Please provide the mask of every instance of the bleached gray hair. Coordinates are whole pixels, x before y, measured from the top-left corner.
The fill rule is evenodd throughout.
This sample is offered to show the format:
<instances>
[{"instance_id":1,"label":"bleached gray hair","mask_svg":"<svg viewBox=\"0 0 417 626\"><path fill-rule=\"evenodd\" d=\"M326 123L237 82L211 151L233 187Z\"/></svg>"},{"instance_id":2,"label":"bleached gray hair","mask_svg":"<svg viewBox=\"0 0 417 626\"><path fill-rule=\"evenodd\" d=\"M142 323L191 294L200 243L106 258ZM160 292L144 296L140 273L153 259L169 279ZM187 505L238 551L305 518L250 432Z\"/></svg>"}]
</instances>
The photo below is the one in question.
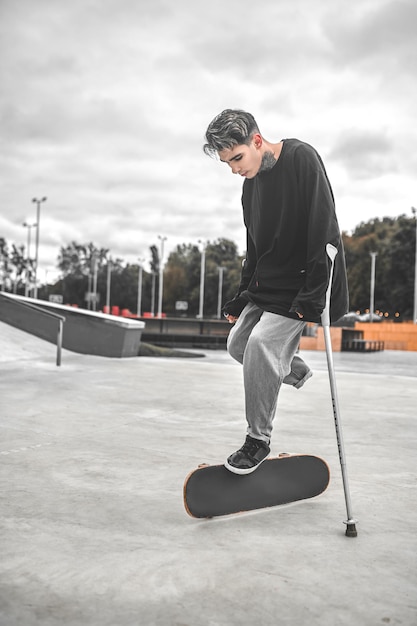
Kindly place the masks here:
<instances>
[{"instance_id":1,"label":"bleached gray hair","mask_svg":"<svg viewBox=\"0 0 417 626\"><path fill-rule=\"evenodd\" d=\"M214 156L219 152L225 149L230 149L237 145L249 144L254 134L260 131L252 114L238 109L225 109L212 120L207 129L205 136L206 142L203 147L204 152L210 156Z\"/></svg>"}]
</instances>

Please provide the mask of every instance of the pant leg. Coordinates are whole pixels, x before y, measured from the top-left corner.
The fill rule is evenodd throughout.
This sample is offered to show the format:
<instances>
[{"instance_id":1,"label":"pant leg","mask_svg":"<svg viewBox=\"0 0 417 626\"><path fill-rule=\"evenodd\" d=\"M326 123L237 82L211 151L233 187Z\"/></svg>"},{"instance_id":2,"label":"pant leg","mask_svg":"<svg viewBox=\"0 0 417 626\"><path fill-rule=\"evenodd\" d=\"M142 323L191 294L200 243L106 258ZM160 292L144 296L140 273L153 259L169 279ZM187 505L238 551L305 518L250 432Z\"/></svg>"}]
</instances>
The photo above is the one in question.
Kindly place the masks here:
<instances>
[{"instance_id":1,"label":"pant leg","mask_svg":"<svg viewBox=\"0 0 417 626\"><path fill-rule=\"evenodd\" d=\"M228 336L227 343L227 349L230 355L237 361L242 364L243 364L244 355L249 337L254 327L258 322L263 312L264 311L252 303L248 303L240 315L238 319L232 328Z\"/></svg>"},{"instance_id":2,"label":"pant leg","mask_svg":"<svg viewBox=\"0 0 417 626\"><path fill-rule=\"evenodd\" d=\"M302 358L297 355L295 355L292 361L291 366L291 370L289 374L284 378L283 382L296 388L300 389L308 379L312 376L312 372Z\"/></svg>"},{"instance_id":3,"label":"pant leg","mask_svg":"<svg viewBox=\"0 0 417 626\"><path fill-rule=\"evenodd\" d=\"M242 365L247 342L254 327L258 322L264 311L252 303L248 303L236 323L232 328L229 334L227 342L227 348L230 355ZM292 361L289 374L284 378L283 382L298 389L312 376L310 369L300 356L295 355Z\"/></svg>"},{"instance_id":4,"label":"pant leg","mask_svg":"<svg viewBox=\"0 0 417 626\"><path fill-rule=\"evenodd\" d=\"M243 358L243 369L245 396L246 417L248 424L248 434L255 438L269 442L272 431L272 424L275 414L280 387L285 378L291 374L291 367L305 325L305 321L292 319L268 312L263 312L248 337ZM302 362L309 373L308 368L299 357L301 363L296 363L299 367ZM293 384L290 376L289 384Z\"/></svg>"}]
</instances>

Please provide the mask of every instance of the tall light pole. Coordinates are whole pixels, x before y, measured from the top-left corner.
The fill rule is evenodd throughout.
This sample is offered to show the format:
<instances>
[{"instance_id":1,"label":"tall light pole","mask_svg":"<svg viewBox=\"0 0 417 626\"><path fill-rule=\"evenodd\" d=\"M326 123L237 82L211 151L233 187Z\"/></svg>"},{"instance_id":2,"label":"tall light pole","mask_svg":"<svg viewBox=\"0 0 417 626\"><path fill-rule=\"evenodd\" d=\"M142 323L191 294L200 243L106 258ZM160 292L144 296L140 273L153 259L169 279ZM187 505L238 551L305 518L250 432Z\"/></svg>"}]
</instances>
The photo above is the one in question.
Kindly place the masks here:
<instances>
[{"instance_id":1,"label":"tall light pole","mask_svg":"<svg viewBox=\"0 0 417 626\"><path fill-rule=\"evenodd\" d=\"M370 253L371 259L371 271L370 294L370 322L373 322L374 310L374 302L375 280L375 261L377 254L376 252L372 252Z\"/></svg>"},{"instance_id":2,"label":"tall light pole","mask_svg":"<svg viewBox=\"0 0 417 626\"><path fill-rule=\"evenodd\" d=\"M137 317L141 317L142 299L142 283L143 265L144 259L140 258L137 260L139 261L138 270L138 281L137 302Z\"/></svg>"},{"instance_id":3,"label":"tall light pole","mask_svg":"<svg viewBox=\"0 0 417 626\"><path fill-rule=\"evenodd\" d=\"M35 257L34 280L34 298L37 298L38 293L37 280L38 265L39 253L39 243L40 221L40 207L41 203L46 202L47 197L40 198L42 199L33 198L31 202L36 203L37 207L36 220L36 248Z\"/></svg>"},{"instance_id":4,"label":"tall light pole","mask_svg":"<svg viewBox=\"0 0 417 626\"><path fill-rule=\"evenodd\" d=\"M412 212L415 217L416 223L416 231L415 254L415 264L414 285L414 296L413 319L413 323L417 325L417 214L417 209L413 207L411 207Z\"/></svg>"},{"instance_id":5,"label":"tall light pole","mask_svg":"<svg viewBox=\"0 0 417 626\"><path fill-rule=\"evenodd\" d=\"M156 275L155 271L152 271L152 275L151 292L151 317L155 317L155 281Z\"/></svg>"},{"instance_id":6,"label":"tall light pole","mask_svg":"<svg viewBox=\"0 0 417 626\"><path fill-rule=\"evenodd\" d=\"M161 318L162 316L162 307L163 285L163 265L164 247L164 243L168 237L157 235L161 242L160 250L161 250L160 254L159 271L159 279L158 302L158 317Z\"/></svg>"},{"instance_id":7,"label":"tall light pole","mask_svg":"<svg viewBox=\"0 0 417 626\"><path fill-rule=\"evenodd\" d=\"M107 275L106 296L106 309L108 314L110 314L110 303L111 283L112 261L112 259L110 255L108 260L107 267Z\"/></svg>"},{"instance_id":8,"label":"tall light pole","mask_svg":"<svg viewBox=\"0 0 417 626\"><path fill-rule=\"evenodd\" d=\"M217 317L219 320L221 317L221 312L222 296L223 278L223 274L226 268L219 265L218 270L219 274L218 295Z\"/></svg>"},{"instance_id":9,"label":"tall light pole","mask_svg":"<svg viewBox=\"0 0 417 626\"><path fill-rule=\"evenodd\" d=\"M416 231L415 254L415 264L414 285L414 296L413 319L413 323L417 325L417 214L417 209L413 207L411 207L412 212L415 217L416 223Z\"/></svg>"},{"instance_id":10,"label":"tall light pole","mask_svg":"<svg viewBox=\"0 0 417 626\"><path fill-rule=\"evenodd\" d=\"M199 240L197 242L202 244L201 259L200 285L199 309L198 319L203 319L204 297L205 268L206 245L203 241Z\"/></svg>"},{"instance_id":11,"label":"tall light pole","mask_svg":"<svg viewBox=\"0 0 417 626\"><path fill-rule=\"evenodd\" d=\"M96 311L97 305L97 290L98 268L98 260L96 255L94 253L93 260L93 310Z\"/></svg>"},{"instance_id":12,"label":"tall light pole","mask_svg":"<svg viewBox=\"0 0 417 626\"><path fill-rule=\"evenodd\" d=\"M26 261L27 259L26 275L25 296L27 297L29 295L30 277L30 256L31 234L31 229L37 225L33 223L24 222L22 226L28 228L27 243L27 248Z\"/></svg>"}]
</instances>

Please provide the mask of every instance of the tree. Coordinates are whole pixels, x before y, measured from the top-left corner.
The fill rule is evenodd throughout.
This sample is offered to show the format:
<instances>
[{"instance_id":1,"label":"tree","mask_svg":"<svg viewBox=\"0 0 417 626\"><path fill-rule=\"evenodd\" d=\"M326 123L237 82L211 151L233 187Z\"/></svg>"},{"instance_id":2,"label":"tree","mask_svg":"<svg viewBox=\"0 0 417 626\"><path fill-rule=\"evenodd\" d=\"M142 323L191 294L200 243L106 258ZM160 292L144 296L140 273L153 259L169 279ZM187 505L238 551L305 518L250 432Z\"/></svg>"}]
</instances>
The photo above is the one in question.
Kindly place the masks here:
<instances>
[{"instance_id":1,"label":"tree","mask_svg":"<svg viewBox=\"0 0 417 626\"><path fill-rule=\"evenodd\" d=\"M156 279L158 276L158 282L159 284L160 264L159 252L156 245L152 245L150 248L151 254L151 262L150 260L151 274L152 278L151 279L152 283L151 288L151 303L150 309L153 314L155 311L156 284Z\"/></svg>"},{"instance_id":2,"label":"tree","mask_svg":"<svg viewBox=\"0 0 417 626\"><path fill-rule=\"evenodd\" d=\"M12 271L10 274L13 284L13 292L17 294L17 289L18 287L22 288L24 284L24 280L26 277L27 267L27 263L24 252L24 246L22 245L18 247L14 244L12 244L12 251L10 257L10 263L12 267Z\"/></svg>"},{"instance_id":3,"label":"tree","mask_svg":"<svg viewBox=\"0 0 417 626\"><path fill-rule=\"evenodd\" d=\"M369 307L370 299L371 252L376 252L375 293L375 308L392 316L399 312L402 319L411 319L413 306L413 294L415 246L415 220L402 215L397 218L374 219L366 223L361 223L353 232L351 236L343 234L346 256L351 307L354 310L364 311Z\"/></svg>"},{"instance_id":4,"label":"tree","mask_svg":"<svg viewBox=\"0 0 417 626\"><path fill-rule=\"evenodd\" d=\"M413 310L415 242L415 219L402 215L397 218L376 219L358 225L351 235L343 233L349 284L351 309L363 311L369 307L370 297L371 252L376 252L375 308L388 313L392 317L396 312L400 312L400 319L411 319ZM97 288L102 306L106 301L109 249L97 247L94 243L79 244L74 241L60 249L57 263L62 275L59 281L40 292L44 298L51 294L63 294L65 302L85 306L85 294L93 289L93 276L97 275ZM170 315L177 314L175 303L180 300L188 302L187 315L195 317L199 311L201 264L201 252L196 244L181 244L171 253L164 268L163 311ZM239 285L243 257L239 255L236 244L229 239L221 238L205 244L204 317L213 317L217 315L219 276L219 267L223 268L222 304L233 298ZM122 259L114 259L112 263L111 304L136 313L137 306L139 265L126 264ZM0 237L0 286L4 289L23 293L26 273L30 268L25 258L23 246L9 246L4 238ZM150 273L143 271L142 294L142 311L155 311L156 285L160 270L160 261L157 245L151 245Z\"/></svg>"},{"instance_id":5,"label":"tree","mask_svg":"<svg viewBox=\"0 0 417 626\"><path fill-rule=\"evenodd\" d=\"M0 289L11 290L15 293L23 292L28 272L33 269L31 261L25 258L25 250L24 245L17 246L12 243L10 248L5 238L0 237Z\"/></svg>"},{"instance_id":6,"label":"tree","mask_svg":"<svg viewBox=\"0 0 417 626\"><path fill-rule=\"evenodd\" d=\"M75 276L88 276L93 270L93 265L96 261L100 270L107 261L108 249L98 248L93 243L83 244L78 244L74 241L65 247L61 247L58 259L58 267L62 272L64 276L71 274Z\"/></svg>"},{"instance_id":7,"label":"tree","mask_svg":"<svg viewBox=\"0 0 417 626\"><path fill-rule=\"evenodd\" d=\"M183 244L177 246L175 250L169 255L164 271L164 311L169 314L175 314L175 303L178 301L184 301L188 302L188 315L196 315L198 310L198 295L196 301L196 290L199 279L199 265L200 254L197 246L190 244Z\"/></svg>"},{"instance_id":8,"label":"tree","mask_svg":"<svg viewBox=\"0 0 417 626\"><path fill-rule=\"evenodd\" d=\"M416 230L414 221L404 216L400 216L397 221L396 227L393 231L388 247L385 251L385 284L384 299L386 304L385 308L390 311L400 311L403 319L412 319L413 309L414 275L415 252L416 248L415 242Z\"/></svg>"},{"instance_id":9,"label":"tree","mask_svg":"<svg viewBox=\"0 0 417 626\"><path fill-rule=\"evenodd\" d=\"M101 279L105 267L107 274L108 253L108 249L96 247L94 243L79 244L73 241L71 244L61 248L58 258L58 267L62 273L62 279L60 286L65 302L80 306L84 306L86 293L91 292L93 288L93 279L96 274L97 278L97 286L103 282ZM100 295L100 302L105 302L105 289L96 289Z\"/></svg>"},{"instance_id":10,"label":"tree","mask_svg":"<svg viewBox=\"0 0 417 626\"><path fill-rule=\"evenodd\" d=\"M164 272L164 310L170 314L175 314L175 302L179 300L188 302L188 316L197 316L199 309L201 266L201 253L197 245L187 244L178 245L169 257ZM204 316L215 316L217 312L219 273L219 267L224 267L224 285L222 303L231 298L236 293L239 282L242 259L238 254L236 243L223 238L213 242L206 242L204 293Z\"/></svg>"},{"instance_id":11,"label":"tree","mask_svg":"<svg viewBox=\"0 0 417 626\"><path fill-rule=\"evenodd\" d=\"M9 255L8 246L6 241L2 236L0 239L0 289L7 289L10 281L10 274L11 270L9 260Z\"/></svg>"}]
</instances>

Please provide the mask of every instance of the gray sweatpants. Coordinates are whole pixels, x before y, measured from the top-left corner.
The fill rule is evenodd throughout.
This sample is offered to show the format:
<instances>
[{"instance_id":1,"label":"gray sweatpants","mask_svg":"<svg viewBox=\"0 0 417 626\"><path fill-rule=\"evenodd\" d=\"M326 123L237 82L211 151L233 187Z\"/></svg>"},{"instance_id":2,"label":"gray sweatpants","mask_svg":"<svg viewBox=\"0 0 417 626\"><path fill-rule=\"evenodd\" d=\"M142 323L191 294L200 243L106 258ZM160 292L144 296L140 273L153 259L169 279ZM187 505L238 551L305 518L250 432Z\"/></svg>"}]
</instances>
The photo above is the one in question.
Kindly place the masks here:
<instances>
[{"instance_id":1,"label":"gray sweatpants","mask_svg":"<svg viewBox=\"0 0 417 626\"><path fill-rule=\"evenodd\" d=\"M251 436L269 443L272 430L272 424L275 414L280 387L283 382L299 389L312 374L308 366L296 353L299 345L300 338L306 322L263 311L253 303L248 303L229 334L227 346L229 354L236 360L243 365L246 417L248 424L247 433Z\"/></svg>"}]
</instances>

